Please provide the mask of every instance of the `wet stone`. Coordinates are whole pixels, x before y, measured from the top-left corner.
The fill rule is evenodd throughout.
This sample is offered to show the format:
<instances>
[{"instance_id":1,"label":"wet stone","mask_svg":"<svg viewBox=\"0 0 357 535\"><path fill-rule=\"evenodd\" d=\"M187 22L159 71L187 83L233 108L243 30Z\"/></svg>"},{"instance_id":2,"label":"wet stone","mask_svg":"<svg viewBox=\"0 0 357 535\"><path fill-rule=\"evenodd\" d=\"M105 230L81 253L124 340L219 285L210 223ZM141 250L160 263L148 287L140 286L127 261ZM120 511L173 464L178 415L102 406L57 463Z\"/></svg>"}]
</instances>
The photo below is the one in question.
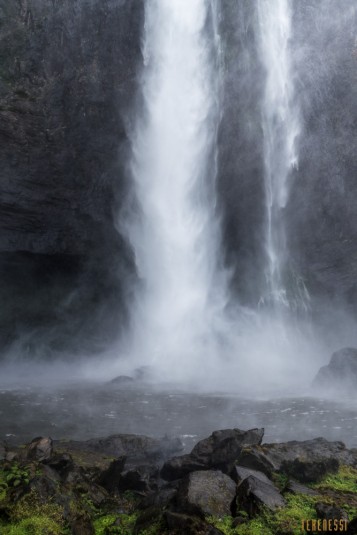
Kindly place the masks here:
<instances>
[{"instance_id":1,"label":"wet stone","mask_svg":"<svg viewBox=\"0 0 357 535\"><path fill-rule=\"evenodd\" d=\"M217 470L210 470L208 471L200 471L191 473L182 482L178 490L177 499L178 506L181 511L199 515L226 516L231 514L231 507L235 497L236 491L236 484L230 477Z\"/></svg>"},{"instance_id":2,"label":"wet stone","mask_svg":"<svg viewBox=\"0 0 357 535\"><path fill-rule=\"evenodd\" d=\"M251 517L259 513L260 510L264 507L274 512L278 508L283 507L287 504L277 488L271 483L268 484L253 476L249 476L238 486L237 493L237 510L244 509Z\"/></svg>"}]
</instances>

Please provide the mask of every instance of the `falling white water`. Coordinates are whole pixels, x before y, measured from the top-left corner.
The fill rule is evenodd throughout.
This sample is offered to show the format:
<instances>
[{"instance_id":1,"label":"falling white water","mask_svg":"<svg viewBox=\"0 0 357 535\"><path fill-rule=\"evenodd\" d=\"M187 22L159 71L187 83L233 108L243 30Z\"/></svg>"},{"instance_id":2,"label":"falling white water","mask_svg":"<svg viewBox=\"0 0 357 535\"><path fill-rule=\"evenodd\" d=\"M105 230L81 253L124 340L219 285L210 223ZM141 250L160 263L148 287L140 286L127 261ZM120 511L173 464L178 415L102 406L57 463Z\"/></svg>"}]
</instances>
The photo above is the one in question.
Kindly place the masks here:
<instances>
[{"instance_id":1,"label":"falling white water","mask_svg":"<svg viewBox=\"0 0 357 535\"><path fill-rule=\"evenodd\" d=\"M268 294L265 298L272 304L289 306L284 270L286 266L287 256L286 238L284 227L284 209L288 202L291 173L298 164L297 141L300 131L299 111L294 90L294 80L289 42L291 37L292 14L290 0L258 0L258 9L260 33L261 56L266 72L265 90L262 105L262 119L264 139L264 155L267 226L265 240L267 263L266 275Z\"/></svg>"},{"instance_id":2,"label":"falling white water","mask_svg":"<svg viewBox=\"0 0 357 535\"><path fill-rule=\"evenodd\" d=\"M144 56L145 67L142 77L143 116L138 119L133 140L132 173L135 185L136 212L130 219L126 230L133 246L140 283L132 309L131 360L160 367L160 373L179 377L181 371L186 374L185 363L208 366L214 354L215 339L220 329L220 320L226 299L225 273L218 267L219 249L219 224L215 207L214 180L216 172L216 140L218 121L218 93L219 83L216 70L217 55L213 44L218 38L209 34L206 26L209 4L204 0L147 0L145 13Z\"/></svg>"}]
</instances>

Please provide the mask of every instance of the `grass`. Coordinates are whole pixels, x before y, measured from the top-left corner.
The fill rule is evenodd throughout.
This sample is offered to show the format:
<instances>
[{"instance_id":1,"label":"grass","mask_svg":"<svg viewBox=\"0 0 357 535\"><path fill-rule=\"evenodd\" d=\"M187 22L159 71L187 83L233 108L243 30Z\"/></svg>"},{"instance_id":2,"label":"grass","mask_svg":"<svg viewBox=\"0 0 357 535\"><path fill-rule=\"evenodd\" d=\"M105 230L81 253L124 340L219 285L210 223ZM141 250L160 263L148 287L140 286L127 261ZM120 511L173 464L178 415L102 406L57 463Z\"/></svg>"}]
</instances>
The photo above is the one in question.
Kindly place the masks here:
<instances>
[{"instance_id":1,"label":"grass","mask_svg":"<svg viewBox=\"0 0 357 535\"><path fill-rule=\"evenodd\" d=\"M337 473L328 475L320 482L309 486L315 489L319 494L315 496L299 494L285 494L286 507L279 509L273 513L264 509L254 518L249 519L247 513L240 511L236 515L246 517L246 521L238 526L233 527L233 519L230 515L222 518L207 517L207 521L216 527L226 535L301 535L302 521L317 519L315 504L319 502L334 504L345 510L351 519L357 516L357 469L342 465ZM7 492L19 486L27 483L34 468L30 466L22 466L16 463L4 464L0 469L0 501L7 516L0 520L0 535L65 535L69 533L68 525L65 520L63 507L51 501L44 503L35 491L31 491L15 503L9 503L6 499ZM95 535L132 535L138 516L137 511L137 496L129 491L120 495L115 509L111 508L95 506L86 494L72 494L71 510L73 514L85 511L93 521ZM163 535L165 528L159 519L153 519L152 523L140 532L139 535ZM285 476L277 474L274 478L275 484L282 490L285 486L287 481ZM116 512L118 505L125 513L120 514Z\"/></svg>"},{"instance_id":2,"label":"grass","mask_svg":"<svg viewBox=\"0 0 357 535\"><path fill-rule=\"evenodd\" d=\"M310 486L319 491L330 490L347 493L353 493L357 495L357 470L349 466L341 466L339 470L336 474L331 474L326 476L322 481L317 484Z\"/></svg>"},{"instance_id":3,"label":"grass","mask_svg":"<svg viewBox=\"0 0 357 535\"><path fill-rule=\"evenodd\" d=\"M357 516L357 470L348 466L341 466L336 474L327 475L321 482L309 486L320 493L316 496L312 496L300 494L286 494L285 498L287 503L286 507L279 509L274 513L264 510L256 517L236 527L232 527L232 517L216 518L211 517L206 520L219 529L226 535L302 535L302 521L317 519L315 504L319 502L334 504L345 510L351 519ZM285 476L277 474L274 478L274 482L280 489L284 488L287 481Z\"/></svg>"},{"instance_id":4,"label":"grass","mask_svg":"<svg viewBox=\"0 0 357 535\"><path fill-rule=\"evenodd\" d=\"M0 502L5 500L8 489L12 487L16 487L21 485L29 483L29 471L15 462L10 465L4 464L0 469Z\"/></svg>"},{"instance_id":5,"label":"grass","mask_svg":"<svg viewBox=\"0 0 357 535\"><path fill-rule=\"evenodd\" d=\"M123 514L118 515L110 514L108 515L102 516L94 520L94 525L95 535L106 535L110 534L123 535L130 535L132 532L138 515L134 514L129 515ZM115 525L116 520L118 520L117 524Z\"/></svg>"}]
</instances>

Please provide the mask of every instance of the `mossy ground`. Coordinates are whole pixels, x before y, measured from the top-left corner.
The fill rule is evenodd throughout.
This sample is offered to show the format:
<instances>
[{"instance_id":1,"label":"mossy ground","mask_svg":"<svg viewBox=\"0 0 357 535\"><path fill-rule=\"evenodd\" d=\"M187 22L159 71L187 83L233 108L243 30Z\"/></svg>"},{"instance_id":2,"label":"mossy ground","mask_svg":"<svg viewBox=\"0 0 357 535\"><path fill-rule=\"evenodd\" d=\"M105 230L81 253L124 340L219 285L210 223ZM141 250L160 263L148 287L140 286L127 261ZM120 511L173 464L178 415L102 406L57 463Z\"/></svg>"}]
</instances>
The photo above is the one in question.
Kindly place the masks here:
<instances>
[{"instance_id":1,"label":"mossy ground","mask_svg":"<svg viewBox=\"0 0 357 535\"><path fill-rule=\"evenodd\" d=\"M346 511L350 519L357 517L357 470L348 466L342 466L337 473L326 476L319 484L309 485L320 493L316 496L286 494L287 506L274 514L267 512L263 512L258 517L236 527L232 528L232 517L227 517L220 519L211 518L210 521L226 535L302 535L302 521L317 519L315 504L319 502L337 505ZM278 474L275 479L275 484L282 489L287 480L286 476Z\"/></svg>"},{"instance_id":2,"label":"mossy ground","mask_svg":"<svg viewBox=\"0 0 357 535\"><path fill-rule=\"evenodd\" d=\"M345 510L351 519L357 516L357 470L343 465L336 474L326 476L320 483L311 485L319 494L315 496L286 494L287 506L273 514L263 510L260 515L233 528L233 517L216 518L211 517L206 520L227 535L297 535L303 533L301 528L303 520L312 520L317 518L315 507L316 502L323 502L337 505ZM70 529L64 513L64 506L50 501L44 503L34 490L26 494L13 504L7 497L21 485L27 483L34 470L32 465L22 466L17 463L3 465L0 470L0 535L70 535ZM116 510L95 506L87 495L71 495L71 510L82 513L91 519L96 535L132 535L138 515L137 507L137 499L134 494L128 492L119 497ZM158 518L148 527L141 531L139 535L163 535L167 532ZM282 488L286 482L285 476L279 476L275 483ZM239 516L244 516L244 512L238 512Z\"/></svg>"}]
</instances>

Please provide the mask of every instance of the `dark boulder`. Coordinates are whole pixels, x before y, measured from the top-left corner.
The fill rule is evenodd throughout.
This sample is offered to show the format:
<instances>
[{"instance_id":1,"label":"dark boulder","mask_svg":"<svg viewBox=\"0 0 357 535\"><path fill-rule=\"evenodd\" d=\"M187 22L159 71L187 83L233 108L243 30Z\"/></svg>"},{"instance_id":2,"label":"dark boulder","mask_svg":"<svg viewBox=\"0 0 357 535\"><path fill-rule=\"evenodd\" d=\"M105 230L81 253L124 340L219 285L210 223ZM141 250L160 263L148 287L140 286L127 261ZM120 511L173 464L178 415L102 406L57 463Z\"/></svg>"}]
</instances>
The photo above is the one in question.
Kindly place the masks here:
<instances>
[{"instance_id":1,"label":"dark boulder","mask_svg":"<svg viewBox=\"0 0 357 535\"><path fill-rule=\"evenodd\" d=\"M148 461L152 462L159 461L166 459L171 455L183 450L182 442L177 438L164 437L161 439L156 439L142 435L126 434L118 434L100 438L90 439L86 441L69 441L66 445L66 449L71 451L93 452L115 457L126 457L128 465L135 465L142 464Z\"/></svg>"},{"instance_id":2,"label":"dark boulder","mask_svg":"<svg viewBox=\"0 0 357 535\"><path fill-rule=\"evenodd\" d=\"M224 535L221 531L215 527L207 523L202 519L192 516L185 514L167 511L164 516L166 523L170 533L177 535Z\"/></svg>"},{"instance_id":3,"label":"dark boulder","mask_svg":"<svg viewBox=\"0 0 357 535\"><path fill-rule=\"evenodd\" d=\"M150 493L143 497L138 506L138 508L144 510L150 507L166 508L173 502L175 498L177 493L177 489L179 485L179 481L165 485L161 486L157 491Z\"/></svg>"},{"instance_id":4,"label":"dark boulder","mask_svg":"<svg viewBox=\"0 0 357 535\"><path fill-rule=\"evenodd\" d=\"M286 443L270 444L264 444L263 448L265 457L272 463L276 470L283 472L302 483L316 482L321 480L328 473L334 473L338 471L340 463L355 466L357 461L356 456L349 450L345 446L342 442L332 442L320 437L315 439L303 441L291 441Z\"/></svg>"},{"instance_id":5,"label":"dark boulder","mask_svg":"<svg viewBox=\"0 0 357 535\"><path fill-rule=\"evenodd\" d=\"M161 473L161 477L166 480L172 480L180 478L195 470L203 470L213 468L221 470L226 473L230 473L233 467L234 462L238 459L244 447L252 445L257 445L261 444L264 433L264 429L255 429L244 431L237 429L228 429L213 432L209 437L198 442L192 450L190 454L171 459L164 464Z\"/></svg>"},{"instance_id":6,"label":"dark boulder","mask_svg":"<svg viewBox=\"0 0 357 535\"><path fill-rule=\"evenodd\" d=\"M103 487L108 491L111 492L118 488L119 480L120 482L121 475L124 469L126 459L125 455L111 462L108 468L101 473L96 482Z\"/></svg>"},{"instance_id":7,"label":"dark boulder","mask_svg":"<svg viewBox=\"0 0 357 535\"><path fill-rule=\"evenodd\" d=\"M277 468L267 456L265 452L261 447L253 447L248 448L244 448L244 449L238 459L239 465L248 469L255 470L264 473L269 479L273 473Z\"/></svg>"},{"instance_id":8,"label":"dark boulder","mask_svg":"<svg viewBox=\"0 0 357 535\"><path fill-rule=\"evenodd\" d=\"M286 503L277 488L271 483L267 483L253 476L249 476L238 486L237 493L237 510L244 509L251 516L256 515L263 507L273 511L280 507L284 507Z\"/></svg>"},{"instance_id":9,"label":"dark boulder","mask_svg":"<svg viewBox=\"0 0 357 535\"><path fill-rule=\"evenodd\" d=\"M42 436L37 438L33 439L26 449L27 453L27 459L29 460L46 461L50 459L53 453L53 440L49 437L43 438Z\"/></svg>"},{"instance_id":10,"label":"dark boulder","mask_svg":"<svg viewBox=\"0 0 357 535\"><path fill-rule=\"evenodd\" d=\"M125 386L132 385L135 381L132 377L123 375L120 375L111 380L109 384L117 386Z\"/></svg>"},{"instance_id":11,"label":"dark boulder","mask_svg":"<svg viewBox=\"0 0 357 535\"><path fill-rule=\"evenodd\" d=\"M322 519L331 520L348 520L348 515L344 510L337 506L332 504L322 503L319 502L315 504L315 508L318 518Z\"/></svg>"},{"instance_id":12,"label":"dark boulder","mask_svg":"<svg viewBox=\"0 0 357 535\"><path fill-rule=\"evenodd\" d=\"M293 494L301 494L311 496L315 496L319 494L318 492L313 489L312 489L293 480L289 480L287 484L284 489L284 492L287 492Z\"/></svg>"},{"instance_id":13,"label":"dark boulder","mask_svg":"<svg viewBox=\"0 0 357 535\"><path fill-rule=\"evenodd\" d=\"M247 477L252 476L268 484L272 483L271 482L270 480L263 472L248 468L242 466L236 465L233 469L230 475L235 482L239 484L240 483L246 479Z\"/></svg>"},{"instance_id":14,"label":"dark boulder","mask_svg":"<svg viewBox=\"0 0 357 535\"><path fill-rule=\"evenodd\" d=\"M129 490L148 493L152 491L156 491L158 487L159 471L159 467L149 464L144 465L140 465L131 469L124 471L121 475L118 482L118 490L123 491Z\"/></svg>"},{"instance_id":15,"label":"dark boulder","mask_svg":"<svg viewBox=\"0 0 357 535\"><path fill-rule=\"evenodd\" d=\"M42 503L46 503L53 500L58 494L59 490L57 481L47 476L36 476L29 482L28 489L30 491L34 491Z\"/></svg>"},{"instance_id":16,"label":"dark boulder","mask_svg":"<svg viewBox=\"0 0 357 535\"><path fill-rule=\"evenodd\" d=\"M61 454L55 454L46 462L46 466L50 467L53 470L59 475L61 479L65 480L67 476L74 468L74 463L72 458L70 454L65 453Z\"/></svg>"},{"instance_id":17,"label":"dark boulder","mask_svg":"<svg viewBox=\"0 0 357 535\"><path fill-rule=\"evenodd\" d=\"M174 457L165 462L161 470L160 474L162 478L167 481L173 481L181 478L194 471L207 469L208 467L194 457L190 453L182 456Z\"/></svg>"},{"instance_id":18,"label":"dark boulder","mask_svg":"<svg viewBox=\"0 0 357 535\"><path fill-rule=\"evenodd\" d=\"M357 348L343 348L343 349L336 351L332 356L328 365L320 368L313 382L313 387L321 389L343 389L340 391L351 390L355 390L357 383Z\"/></svg>"},{"instance_id":19,"label":"dark boulder","mask_svg":"<svg viewBox=\"0 0 357 535\"><path fill-rule=\"evenodd\" d=\"M180 512L195 514L203 517L209 515L221 517L231 514L231 508L236 492L236 484L230 477L217 470L211 470L207 471L199 471L189 474L182 482L178 490L177 497L177 505Z\"/></svg>"},{"instance_id":20,"label":"dark boulder","mask_svg":"<svg viewBox=\"0 0 357 535\"><path fill-rule=\"evenodd\" d=\"M216 467L225 466L230 462L234 462L239 456L242 450L245 446L260 445L262 441L264 433L264 429L252 429L247 431L243 431L239 429L226 429L213 432L209 437L198 442L191 452L191 455L207 466Z\"/></svg>"}]
</instances>

